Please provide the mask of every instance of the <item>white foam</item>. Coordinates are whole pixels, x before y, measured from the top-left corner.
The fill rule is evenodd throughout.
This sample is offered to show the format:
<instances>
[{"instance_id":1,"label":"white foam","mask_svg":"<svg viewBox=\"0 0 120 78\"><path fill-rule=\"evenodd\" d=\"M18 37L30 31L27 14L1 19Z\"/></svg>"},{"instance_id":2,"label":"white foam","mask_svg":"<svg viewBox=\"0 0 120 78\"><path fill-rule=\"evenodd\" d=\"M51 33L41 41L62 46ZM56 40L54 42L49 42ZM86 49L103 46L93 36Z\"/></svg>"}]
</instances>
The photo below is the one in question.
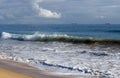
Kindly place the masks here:
<instances>
[{"instance_id":1,"label":"white foam","mask_svg":"<svg viewBox=\"0 0 120 78\"><path fill-rule=\"evenodd\" d=\"M4 39L7 39L12 37L12 35L11 34L6 32L2 32L1 35L3 36L0 36Z\"/></svg>"},{"instance_id":2,"label":"white foam","mask_svg":"<svg viewBox=\"0 0 120 78\"><path fill-rule=\"evenodd\" d=\"M98 46L97 45L95 49L88 45L77 45L64 43L54 42L50 42L46 43L42 42L24 42L15 41L15 43L13 42L5 43L0 44L0 52L7 52L4 54L0 54L1 55L0 58L13 60L26 63L31 64L36 67L41 68L46 68L49 70L53 70L54 72L61 73L78 73L86 75L86 74L93 75L101 75L102 72L102 76L103 75L107 74L114 75L119 78L119 74L116 74L120 72L119 68L120 62L120 56L119 52L120 50L111 50L114 52L109 53L110 49L109 50L105 48L98 48ZM107 56L103 56L100 54L100 57L98 54L97 56L90 53L99 53L105 53L109 54ZM83 71L83 72L76 71L79 69ZM8 54L11 53L12 55L12 56ZM86 72L90 72L91 73L86 73ZM84 51L86 52L83 52ZM115 53L116 52L118 53Z\"/></svg>"},{"instance_id":3,"label":"white foam","mask_svg":"<svg viewBox=\"0 0 120 78\"><path fill-rule=\"evenodd\" d=\"M1 34L3 39L14 39L18 40L16 39L20 40L18 39L29 40L33 40L40 39L38 40L42 39L46 39L47 37L47 39L59 37L70 37L68 35L64 34L42 34L37 32L33 34L30 35L26 34L15 34L6 32L2 32Z\"/></svg>"}]
</instances>

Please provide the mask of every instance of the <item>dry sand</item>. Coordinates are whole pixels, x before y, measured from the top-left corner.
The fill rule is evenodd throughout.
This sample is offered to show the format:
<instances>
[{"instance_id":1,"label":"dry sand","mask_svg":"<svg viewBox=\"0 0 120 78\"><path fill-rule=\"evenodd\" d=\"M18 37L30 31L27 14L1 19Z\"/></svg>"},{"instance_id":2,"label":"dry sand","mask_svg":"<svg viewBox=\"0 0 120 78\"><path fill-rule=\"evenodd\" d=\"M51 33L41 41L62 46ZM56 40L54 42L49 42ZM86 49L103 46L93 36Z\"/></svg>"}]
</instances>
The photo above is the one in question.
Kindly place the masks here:
<instances>
[{"instance_id":1,"label":"dry sand","mask_svg":"<svg viewBox=\"0 0 120 78\"><path fill-rule=\"evenodd\" d=\"M22 78L32 78L32 77L22 74L14 72L1 68L0 69L0 78L15 78L13 77Z\"/></svg>"},{"instance_id":2,"label":"dry sand","mask_svg":"<svg viewBox=\"0 0 120 78\"><path fill-rule=\"evenodd\" d=\"M0 78L98 78L100 77L90 76L84 76L78 75L80 76L70 75L57 75L49 74L51 73L46 71L40 70L39 70L36 68L29 66L26 64L21 63L12 61L4 60L0 60Z\"/></svg>"}]
</instances>

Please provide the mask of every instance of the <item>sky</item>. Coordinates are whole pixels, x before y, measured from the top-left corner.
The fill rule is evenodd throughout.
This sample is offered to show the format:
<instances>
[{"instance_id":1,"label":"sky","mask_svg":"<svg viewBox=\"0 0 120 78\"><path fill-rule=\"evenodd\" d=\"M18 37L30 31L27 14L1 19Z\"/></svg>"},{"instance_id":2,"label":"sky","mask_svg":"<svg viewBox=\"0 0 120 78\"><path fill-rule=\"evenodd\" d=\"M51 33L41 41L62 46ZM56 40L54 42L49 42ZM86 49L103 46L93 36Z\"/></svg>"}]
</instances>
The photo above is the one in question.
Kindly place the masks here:
<instances>
[{"instance_id":1,"label":"sky","mask_svg":"<svg viewBox=\"0 0 120 78\"><path fill-rule=\"evenodd\" d=\"M108 23L119 24L120 22L120 0L0 0L0 23L3 24L39 24L67 24L71 23L88 24L101 24Z\"/></svg>"}]
</instances>

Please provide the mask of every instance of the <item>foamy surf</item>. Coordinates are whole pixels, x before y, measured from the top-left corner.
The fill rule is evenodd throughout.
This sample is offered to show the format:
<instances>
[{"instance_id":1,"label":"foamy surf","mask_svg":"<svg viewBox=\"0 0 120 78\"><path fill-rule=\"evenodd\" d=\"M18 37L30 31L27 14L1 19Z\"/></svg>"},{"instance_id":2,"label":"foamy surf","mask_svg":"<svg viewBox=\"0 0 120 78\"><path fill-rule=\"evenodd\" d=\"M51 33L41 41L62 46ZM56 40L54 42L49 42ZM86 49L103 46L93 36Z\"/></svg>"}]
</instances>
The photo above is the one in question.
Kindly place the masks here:
<instances>
[{"instance_id":1,"label":"foamy surf","mask_svg":"<svg viewBox=\"0 0 120 78\"><path fill-rule=\"evenodd\" d=\"M29 25L23 24L16 24L14 25L8 24L6 25L0 25L0 58L3 59L11 60L26 63L33 66L41 69L50 71L54 73L69 74L77 74L85 76L100 76L100 78L120 78L119 71L120 73L119 67L120 69L120 33L119 35L120 26L118 25L106 25L102 24L98 25L82 25L76 24L78 25L72 24L64 24L56 25L58 24L48 25L35 25L27 24Z\"/></svg>"},{"instance_id":2,"label":"foamy surf","mask_svg":"<svg viewBox=\"0 0 120 78\"><path fill-rule=\"evenodd\" d=\"M1 34L1 38L6 39L8 39L12 37L12 35L11 34L6 32L2 32Z\"/></svg>"},{"instance_id":3,"label":"foamy surf","mask_svg":"<svg viewBox=\"0 0 120 78\"><path fill-rule=\"evenodd\" d=\"M58 73L70 73L84 75L100 76L106 78L117 78L120 76L116 73L119 73L120 56L119 51L119 46L107 46L96 44L92 45L80 44L75 44L59 42L35 42L10 40L3 40L0 45L0 58L3 59L12 60L29 64L30 65L34 66L41 69L41 68L45 70L47 69L47 70Z\"/></svg>"},{"instance_id":4,"label":"foamy surf","mask_svg":"<svg viewBox=\"0 0 120 78\"><path fill-rule=\"evenodd\" d=\"M37 32L33 34L29 35L25 34L15 34L6 32L2 32L1 34L1 38L6 39L10 39L23 40L27 40L32 41L41 40L48 39L49 40L53 38L62 37L70 37L68 35L64 34L65 35L54 34L48 35L50 34L41 34Z\"/></svg>"}]
</instances>

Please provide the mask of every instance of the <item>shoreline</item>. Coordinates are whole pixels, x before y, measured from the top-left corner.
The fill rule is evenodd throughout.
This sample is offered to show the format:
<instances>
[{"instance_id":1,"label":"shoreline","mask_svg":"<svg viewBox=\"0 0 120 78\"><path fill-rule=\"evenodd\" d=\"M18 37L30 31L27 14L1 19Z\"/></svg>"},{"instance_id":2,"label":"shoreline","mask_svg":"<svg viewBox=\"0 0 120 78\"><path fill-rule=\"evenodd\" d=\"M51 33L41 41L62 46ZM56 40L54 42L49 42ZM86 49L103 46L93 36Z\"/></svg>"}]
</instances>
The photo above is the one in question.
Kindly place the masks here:
<instances>
[{"instance_id":1,"label":"shoreline","mask_svg":"<svg viewBox=\"0 0 120 78\"><path fill-rule=\"evenodd\" d=\"M21 78L98 78L100 77L92 76L88 76L78 75L80 76L76 75L63 75L51 74L51 73L46 71L40 70L36 68L23 63L13 61L7 60L1 60L0 58L0 72L4 73L5 75L7 70L9 72L10 72L14 75L12 76L17 76L15 75L16 73L18 77L19 76ZM7 77L10 78L12 77Z\"/></svg>"}]
</instances>

